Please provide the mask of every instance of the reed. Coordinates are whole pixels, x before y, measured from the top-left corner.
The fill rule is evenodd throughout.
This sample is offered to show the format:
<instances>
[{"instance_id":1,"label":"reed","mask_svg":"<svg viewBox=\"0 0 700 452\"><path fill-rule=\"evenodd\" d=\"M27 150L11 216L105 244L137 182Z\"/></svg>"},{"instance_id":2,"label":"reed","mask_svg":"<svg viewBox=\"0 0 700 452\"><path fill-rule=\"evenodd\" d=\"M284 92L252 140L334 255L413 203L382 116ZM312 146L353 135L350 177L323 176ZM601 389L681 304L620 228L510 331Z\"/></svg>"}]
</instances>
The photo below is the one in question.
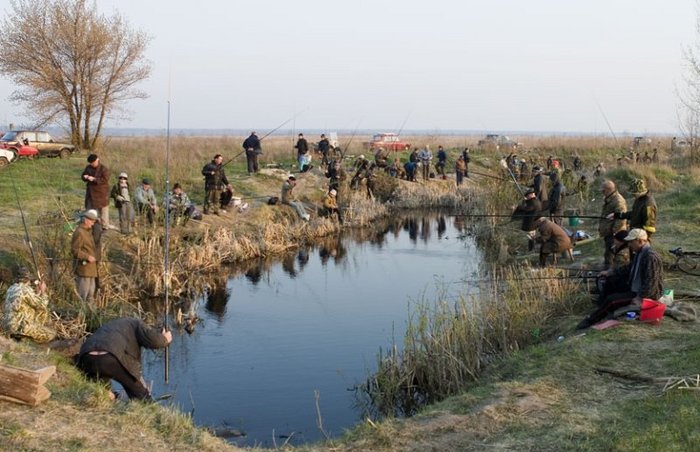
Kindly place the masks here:
<instances>
[{"instance_id":1,"label":"reed","mask_svg":"<svg viewBox=\"0 0 700 452\"><path fill-rule=\"evenodd\" d=\"M495 358L512 352L544 338L547 326L555 316L571 312L581 305L577 299L578 283L570 279L551 279L545 283L530 279L534 273L539 277L555 276L557 270L548 269L535 271L526 267L507 267L491 271L491 279L480 285L478 295L463 294L454 301L443 294L433 301L423 300L412 307L402 349L395 345L379 351L377 359L377 371L368 378L365 384L358 388L358 401L370 414L388 416L414 414L423 406L463 391L476 381L485 366Z\"/></svg>"}]
</instances>

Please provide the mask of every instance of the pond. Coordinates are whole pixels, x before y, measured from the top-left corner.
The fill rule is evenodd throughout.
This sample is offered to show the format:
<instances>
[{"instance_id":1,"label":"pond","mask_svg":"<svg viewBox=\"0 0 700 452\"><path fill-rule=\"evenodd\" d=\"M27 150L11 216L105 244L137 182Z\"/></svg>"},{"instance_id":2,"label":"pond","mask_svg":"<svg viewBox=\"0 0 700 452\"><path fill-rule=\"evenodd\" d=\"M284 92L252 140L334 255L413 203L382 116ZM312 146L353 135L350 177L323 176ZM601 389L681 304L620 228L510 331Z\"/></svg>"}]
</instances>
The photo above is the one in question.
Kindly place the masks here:
<instances>
[{"instance_id":1,"label":"pond","mask_svg":"<svg viewBox=\"0 0 700 452\"><path fill-rule=\"evenodd\" d=\"M163 383L163 353L146 352L144 360L144 374L147 381L153 381L153 395L173 394L172 403L184 412L190 412L198 425L242 430L247 436L229 439L233 444L272 447L285 443L298 444L322 440L325 436L336 437L362 420L362 410L355 406L353 387L375 370L378 350L394 343L401 344L411 304L421 299L432 301L438 292L450 296L465 288L462 281L477 272L481 257L473 239L466 234L463 219L440 215L424 216L400 216L373 229L326 239L317 246L287 255L280 262L254 262L198 302L197 312L202 321L191 334L176 331L170 350L169 384Z\"/></svg>"}]
</instances>

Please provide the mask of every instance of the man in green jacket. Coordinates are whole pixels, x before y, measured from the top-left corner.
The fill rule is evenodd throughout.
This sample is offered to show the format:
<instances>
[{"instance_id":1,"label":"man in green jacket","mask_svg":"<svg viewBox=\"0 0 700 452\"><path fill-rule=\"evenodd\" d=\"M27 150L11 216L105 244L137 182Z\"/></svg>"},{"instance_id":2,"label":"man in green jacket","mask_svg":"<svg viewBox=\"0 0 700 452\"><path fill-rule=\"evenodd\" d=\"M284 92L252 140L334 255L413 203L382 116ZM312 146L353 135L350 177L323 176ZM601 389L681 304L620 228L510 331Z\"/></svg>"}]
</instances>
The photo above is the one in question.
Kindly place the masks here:
<instances>
[{"instance_id":1,"label":"man in green jacket","mask_svg":"<svg viewBox=\"0 0 700 452\"><path fill-rule=\"evenodd\" d=\"M89 303L93 302L96 289L97 267L97 251L93 237L92 228L98 218L97 210L89 209L82 215L80 223L72 235L71 250L74 261L73 263L76 282L76 287L79 295L82 300Z\"/></svg>"},{"instance_id":2,"label":"man in green jacket","mask_svg":"<svg viewBox=\"0 0 700 452\"><path fill-rule=\"evenodd\" d=\"M613 247L614 236L619 231L627 229L626 219L608 219L608 215L617 213L622 214L627 211L627 205L625 199L618 191L614 182L610 180L605 180L602 184L601 188L604 198L601 216L598 227L599 234L604 241L604 269L609 269L612 267L615 254Z\"/></svg>"},{"instance_id":3,"label":"man in green jacket","mask_svg":"<svg viewBox=\"0 0 700 452\"><path fill-rule=\"evenodd\" d=\"M608 219L625 219L629 220L630 229L641 229L645 230L649 240L656 231L656 223L657 207L654 198L649 192L643 179L635 179L632 183L629 191L634 195L635 199L631 210L623 213L612 213L607 216Z\"/></svg>"}]
</instances>

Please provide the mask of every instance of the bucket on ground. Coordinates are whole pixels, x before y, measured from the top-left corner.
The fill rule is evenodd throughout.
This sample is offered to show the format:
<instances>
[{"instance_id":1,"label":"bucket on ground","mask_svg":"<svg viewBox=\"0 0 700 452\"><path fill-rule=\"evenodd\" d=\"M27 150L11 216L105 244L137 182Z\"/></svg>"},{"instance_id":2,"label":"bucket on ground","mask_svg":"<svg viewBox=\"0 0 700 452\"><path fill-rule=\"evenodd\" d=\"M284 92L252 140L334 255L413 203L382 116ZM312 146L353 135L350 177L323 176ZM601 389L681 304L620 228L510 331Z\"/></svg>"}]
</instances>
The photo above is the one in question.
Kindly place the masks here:
<instances>
[{"instance_id":1,"label":"bucket on ground","mask_svg":"<svg viewBox=\"0 0 700 452\"><path fill-rule=\"evenodd\" d=\"M565 214L568 218L568 225L572 227L577 226L580 224L580 220L578 216L579 214L578 209L568 209L565 213Z\"/></svg>"},{"instance_id":2,"label":"bucket on ground","mask_svg":"<svg viewBox=\"0 0 700 452\"><path fill-rule=\"evenodd\" d=\"M640 321L654 325L660 324L664 314L666 307L664 303L654 300L646 298L642 300L642 305L640 311Z\"/></svg>"}]
</instances>

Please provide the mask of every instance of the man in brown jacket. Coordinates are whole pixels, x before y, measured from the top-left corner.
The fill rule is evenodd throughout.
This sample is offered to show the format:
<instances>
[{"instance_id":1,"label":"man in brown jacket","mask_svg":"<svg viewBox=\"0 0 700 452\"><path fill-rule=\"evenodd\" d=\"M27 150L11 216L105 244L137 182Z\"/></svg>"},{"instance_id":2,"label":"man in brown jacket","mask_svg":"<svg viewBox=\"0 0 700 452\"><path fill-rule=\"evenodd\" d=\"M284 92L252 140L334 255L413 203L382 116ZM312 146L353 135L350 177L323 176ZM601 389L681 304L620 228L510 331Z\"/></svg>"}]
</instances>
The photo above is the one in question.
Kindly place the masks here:
<instances>
[{"instance_id":1,"label":"man in brown jacket","mask_svg":"<svg viewBox=\"0 0 700 452\"><path fill-rule=\"evenodd\" d=\"M625 199L617 190L614 182L610 180L605 180L602 184L601 189L604 196L604 202L599 222L598 231L604 242L604 269L606 270L612 267L615 254L613 247L614 236L619 231L627 229L627 222L623 219L609 219L608 216L615 213L621 214L627 211L627 205Z\"/></svg>"},{"instance_id":2,"label":"man in brown jacket","mask_svg":"<svg viewBox=\"0 0 700 452\"><path fill-rule=\"evenodd\" d=\"M101 164L99 157L95 154L90 154L87 159L88 163L83 172L81 178L86 184L85 209L94 209L98 211L104 229L113 229L110 224L108 211L110 190L109 183L109 170L105 166Z\"/></svg>"},{"instance_id":3,"label":"man in brown jacket","mask_svg":"<svg viewBox=\"0 0 700 452\"><path fill-rule=\"evenodd\" d=\"M551 254L555 255L571 249L572 245L571 240L562 227L547 218L541 216L535 221L536 231L536 241L541 244L539 255L539 263L540 267L545 267L548 256Z\"/></svg>"},{"instance_id":4,"label":"man in brown jacket","mask_svg":"<svg viewBox=\"0 0 700 452\"><path fill-rule=\"evenodd\" d=\"M96 289L97 267L97 251L91 230L93 226L98 219L97 211L92 209L86 211L82 216L80 223L72 235L71 250L74 261L74 270L77 292L82 300L89 303L93 302Z\"/></svg>"}]
</instances>

